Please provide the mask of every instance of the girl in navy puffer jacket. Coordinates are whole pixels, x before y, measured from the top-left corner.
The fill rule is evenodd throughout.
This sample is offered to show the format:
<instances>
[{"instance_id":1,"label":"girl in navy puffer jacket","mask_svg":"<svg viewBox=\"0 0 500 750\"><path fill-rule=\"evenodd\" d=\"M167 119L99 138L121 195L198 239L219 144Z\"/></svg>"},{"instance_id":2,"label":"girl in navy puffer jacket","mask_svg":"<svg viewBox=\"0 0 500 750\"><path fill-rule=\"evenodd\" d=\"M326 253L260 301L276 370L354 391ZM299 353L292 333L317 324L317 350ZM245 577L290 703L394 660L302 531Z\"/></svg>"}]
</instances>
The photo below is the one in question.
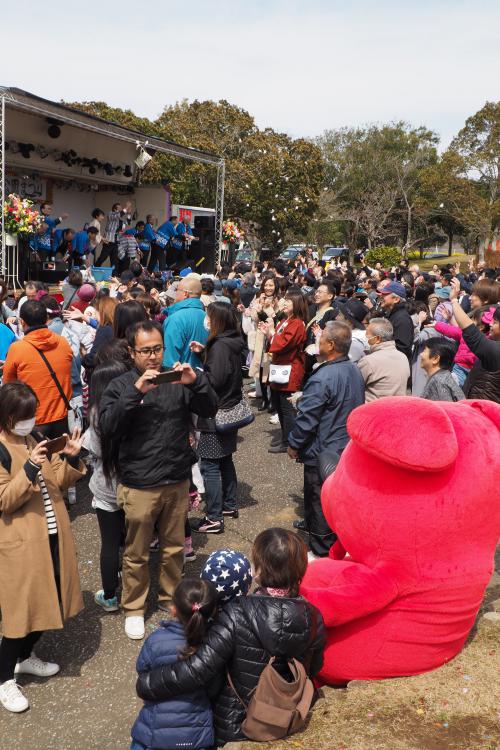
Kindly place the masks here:
<instances>
[{"instance_id":1,"label":"girl in navy puffer jacket","mask_svg":"<svg viewBox=\"0 0 500 750\"><path fill-rule=\"evenodd\" d=\"M209 698L204 690L200 689L169 700L158 702L146 702L134 724L131 734L133 739L130 750L175 750L179 748L194 750L209 750L214 744L213 716ZM201 642L217 609L217 591L211 583L204 580L185 578L175 589L171 611L175 620L162 622L160 627L145 642L138 657L137 668L138 673L185 659L194 654Z\"/></svg>"}]
</instances>

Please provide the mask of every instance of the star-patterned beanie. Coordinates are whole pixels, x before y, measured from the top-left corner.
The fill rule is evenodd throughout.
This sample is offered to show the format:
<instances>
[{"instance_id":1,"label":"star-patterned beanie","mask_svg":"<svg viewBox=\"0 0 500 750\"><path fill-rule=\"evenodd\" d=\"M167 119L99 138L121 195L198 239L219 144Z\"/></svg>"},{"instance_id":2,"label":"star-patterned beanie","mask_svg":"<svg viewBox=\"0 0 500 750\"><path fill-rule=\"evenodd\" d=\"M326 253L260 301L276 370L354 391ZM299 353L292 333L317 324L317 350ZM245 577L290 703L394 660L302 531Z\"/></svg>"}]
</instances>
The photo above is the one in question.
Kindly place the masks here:
<instances>
[{"instance_id":1,"label":"star-patterned beanie","mask_svg":"<svg viewBox=\"0 0 500 750\"><path fill-rule=\"evenodd\" d=\"M247 557L241 553L230 549L222 549L211 553L201 573L201 578L212 583L217 588L219 604L224 604L237 597L246 596L250 588L252 581L251 564Z\"/></svg>"}]
</instances>

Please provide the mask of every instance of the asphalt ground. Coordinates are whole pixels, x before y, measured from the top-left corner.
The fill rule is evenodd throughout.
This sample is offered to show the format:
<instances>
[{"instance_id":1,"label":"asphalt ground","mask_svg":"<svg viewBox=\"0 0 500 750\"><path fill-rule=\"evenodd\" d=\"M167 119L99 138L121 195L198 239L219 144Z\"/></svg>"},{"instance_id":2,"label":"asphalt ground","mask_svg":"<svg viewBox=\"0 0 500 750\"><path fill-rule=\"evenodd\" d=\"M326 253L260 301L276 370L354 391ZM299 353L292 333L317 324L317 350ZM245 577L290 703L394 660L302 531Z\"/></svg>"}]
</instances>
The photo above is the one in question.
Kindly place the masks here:
<instances>
[{"instance_id":1,"label":"asphalt ground","mask_svg":"<svg viewBox=\"0 0 500 750\"><path fill-rule=\"evenodd\" d=\"M93 593L101 587L99 571L99 531L86 481L82 480L77 487L77 503L70 511L76 541L81 582L85 605L84 611L66 624L65 630L45 633L36 650L41 658L58 662L61 667L60 674L48 680L23 675L18 678L32 707L26 713L15 715L0 707L0 747L9 750L117 750L129 747L131 727L141 705L135 694L135 664L142 642L128 640L124 632L124 616L120 613L106 613L93 602ZM210 553L220 547L231 547L249 554L252 542L258 532L271 526L291 527L291 522L302 514L302 469L284 454L271 455L266 451L276 428L269 424L268 413L260 413L253 424L241 431L235 461L239 483L240 518L227 520L224 535L193 535L197 560L186 565L186 575L198 575ZM153 584L149 597L150 606L146 616L146 635L153 631L166 615L155 609L154 575L157 555L152 555L151 563Z\"/></svg>"}]
</instances>

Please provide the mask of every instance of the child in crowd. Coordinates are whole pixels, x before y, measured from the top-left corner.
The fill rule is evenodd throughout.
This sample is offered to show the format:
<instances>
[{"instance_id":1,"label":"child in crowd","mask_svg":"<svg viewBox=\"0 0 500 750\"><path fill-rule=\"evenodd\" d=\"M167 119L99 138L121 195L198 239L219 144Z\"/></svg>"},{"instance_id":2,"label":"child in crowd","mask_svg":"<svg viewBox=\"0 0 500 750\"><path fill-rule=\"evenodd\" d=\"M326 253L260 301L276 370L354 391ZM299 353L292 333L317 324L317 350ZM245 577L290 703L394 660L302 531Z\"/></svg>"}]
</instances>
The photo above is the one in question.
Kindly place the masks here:
<instances>
[{"instance_id":1,"label":"child in crowd","mask_svg":"<svg viewBox=\"0 0 500 750\"><path fill-rule=\"evenodd\" d=\"M173 620L163 621L158 629L145 641L137 661L137 669L139 673L188 658L195 654L217 610L217 592L215 586L206 580L185 578L177 586L173 595L171 610ZM209 698L204 689L199 688L171 700L152 703L148 702L141 710L131 732L132 738L131 750L174 750L178 748L189 748L193 750L208 750L214 746L213 717Z\"/></svg>"},{"instance_id":2,"label":"child in crowd","mask_svg":"<svg viewBox=\"0 0 500 750\"><path fill-rule=\"evenodd\" d=\"M210 581L216 588L220 608L241 596L246 597L252 584L252 573L250 561L244 554L228 548L214 551L210 554L200 575L203 580Z\"/></svg>"},{"instance_id":3,"label":"child in crowd","mask_svg":"<svg viewBox=\"0 0 500 750\"><path fill-rule=\"evenodd\" d=\"M255 540L252 552L254 576L259 588L250 596L241 595L226 604L195 655L184 661L169 664L161 669L147 669L139 675L137 686L139 696L146 700L160 701L213 684L215 678L224 680L224 684L214 703L216 741L218 745L245 739L241 726L246 714L242 701L247 704L271 655L276 657L273 665L286 680L289 675L288 660L295 658L304 663L308 676L314 677L322 667L325 638L323 620L319 611L299 595L299 586L307 568L307 546L297 535L285 529L271 528L259 534ZM221 565L220 573L214 571L213 575L225 581L242 564L238 561L228 564L229 555L223 550L215 556L215 562ZM203 573L212 580L211 571L205 568ZM233 590L237 591L239 583L235 581Z\"/></svg>"},{"instance_id":4,"label":"child in crowd","mask_svg":"<svg viewBox=\"0 0 500 750\"><path fill-rule=\"evenodd\" d=\"M89 416L89 426L83 437L83 447L89 451L93 469L89 484L89 488L93 495L92 505L96 512L101 538L100 562L102 589L95 593L94 600L106 612L114 612L119 610L119 602L116 594L120 568L119 551L124 539L125 529L124 511L117 506L117 491L116 478L107 470L108 456L113 447L110 443L103 445L100 436L98 426L98 415L101 398L107 386L111 380L127 371L128 366L121 361L112 359L97 366L93 372Z\"/></svg>"}]
</instances>

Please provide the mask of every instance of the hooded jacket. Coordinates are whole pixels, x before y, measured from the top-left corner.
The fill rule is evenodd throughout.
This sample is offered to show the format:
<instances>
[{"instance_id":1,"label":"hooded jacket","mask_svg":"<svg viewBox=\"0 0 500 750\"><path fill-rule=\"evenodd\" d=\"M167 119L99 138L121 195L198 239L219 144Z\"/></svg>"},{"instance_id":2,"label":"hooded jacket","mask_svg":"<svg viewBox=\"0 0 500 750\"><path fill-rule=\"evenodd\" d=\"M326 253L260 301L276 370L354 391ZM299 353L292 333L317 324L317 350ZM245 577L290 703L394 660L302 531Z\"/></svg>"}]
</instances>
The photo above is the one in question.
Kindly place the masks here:
<instances>
[{"instance_id":1,"label":"hooded jacket","mask_svg":"<svg viewBox=\"0 0 500 750\"><path fill-rule=\"evenodd\" d=\"M190 351L189 346L192 341L197 341L204 345L208 337L208 333L204 326L205 312L203 304L199 298L188 298L170 306L166 311L167 316L163 324L164 332L164 343L165 349L163 361L163 367L171 367L177 362L188 363L193 367L201 367L201 361L199 355Z\"/></svg>"},{"instance_id":2,"label":"hooded jacket","mask_svg":"<svg viewBox=\"0 0 500 750\"><path fill-rule=\"evenodd\" d=\"M70 345L66 339L50 331L47 326L31 329L22 340L14 343L10 346L4 366L3 383L18 380L25 382L33 389L38 399L38 404L35 417L37 425L49 423L64 419L67 415L67 408L51 375L47 366L36 349L41 350L51 365L68 400L72 397L71 373L73 354Z\"/></svg>"},{"instance_id":3,"label":"hooded jacket","mask_svg":"<svg viewBox=\"0 0 500 750\"><path fill-rule=\"evenodd\" d=\"M296 658L304 663L308 675L312 677L322 668L325 639L323 619L318 609L301 597L281 598L259 594L241 598L225 607L195 655L186 660L140 674L137 685L138 695L146 700L162 700L206 686L227 670L237 692L244 702L248 702L270 657L277 656L275 667L286 675L287 659ZM214 707L217 744L245 739L240 728L246 713L226 678L222 692L218 695Z\"/></svg>"}]
</instances>

